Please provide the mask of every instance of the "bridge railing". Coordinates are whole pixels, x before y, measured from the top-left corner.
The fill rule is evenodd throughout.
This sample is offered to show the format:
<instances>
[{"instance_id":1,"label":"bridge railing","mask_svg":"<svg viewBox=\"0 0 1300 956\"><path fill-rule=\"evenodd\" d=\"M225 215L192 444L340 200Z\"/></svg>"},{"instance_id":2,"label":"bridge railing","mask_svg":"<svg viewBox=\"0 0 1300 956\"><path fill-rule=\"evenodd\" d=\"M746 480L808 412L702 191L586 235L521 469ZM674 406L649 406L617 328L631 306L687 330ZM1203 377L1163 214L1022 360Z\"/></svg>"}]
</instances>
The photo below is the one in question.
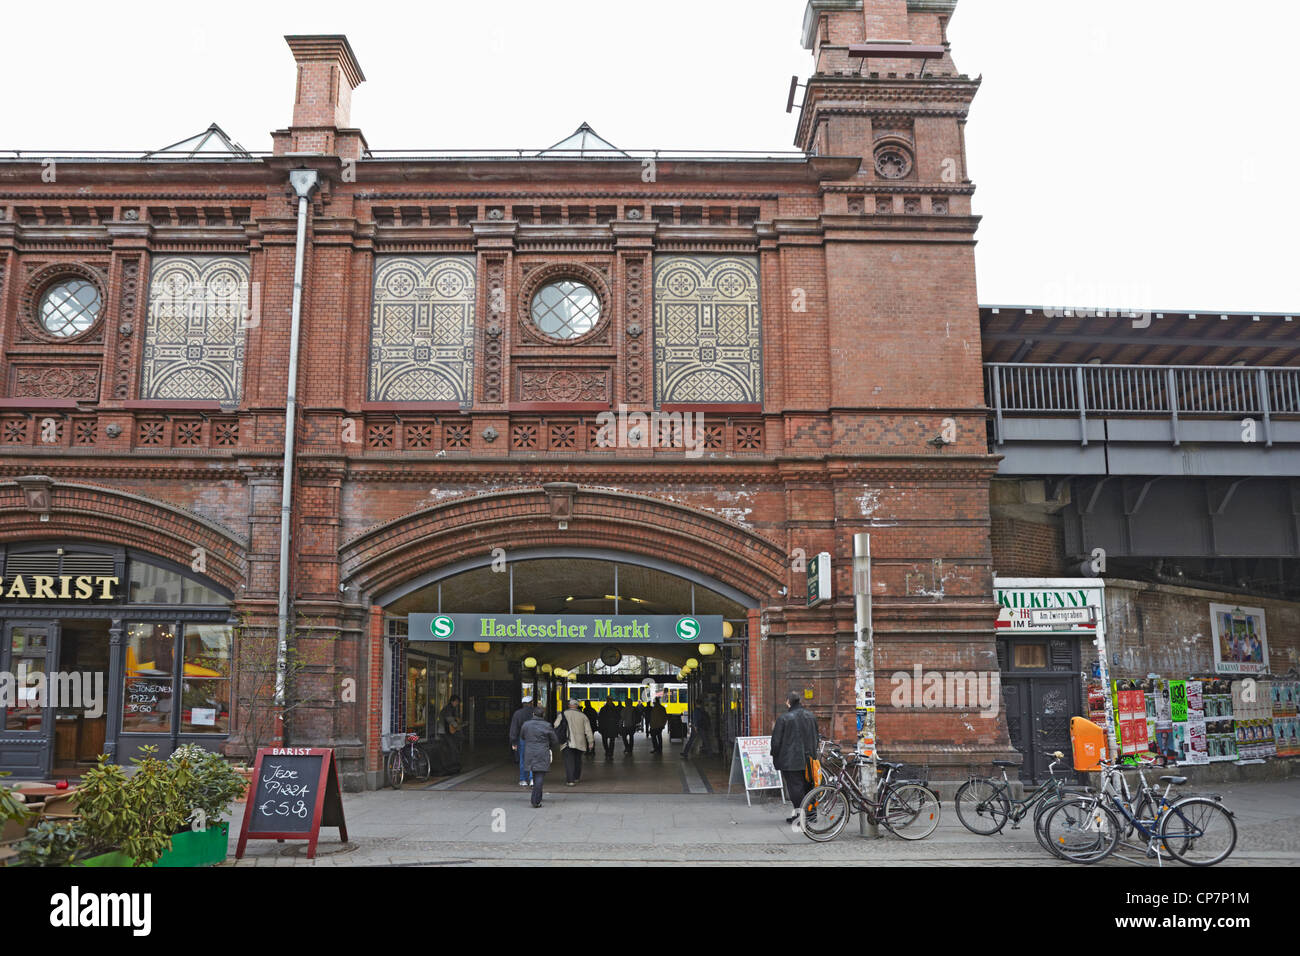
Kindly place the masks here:
<instances>
[{"instance_id":1,"label":"bridge railing","mask_svg":"<svg viewBox=\"0 0 1300 956\"><path fill-rule=\"evenodd\" d=\"M1256 418L1262 423L1266 443L1271 445L1271 426L1274 416L1300 416L1300 368L1280 367L1099 365L1002 363L985 363L986 398L993 412L995 442L1003 444L1003 416L1077 416L1081 424L1082 444L1088 444L1088 416L1169 417L1176 437L1178 417Z\"/></svg>"}]
</instances>

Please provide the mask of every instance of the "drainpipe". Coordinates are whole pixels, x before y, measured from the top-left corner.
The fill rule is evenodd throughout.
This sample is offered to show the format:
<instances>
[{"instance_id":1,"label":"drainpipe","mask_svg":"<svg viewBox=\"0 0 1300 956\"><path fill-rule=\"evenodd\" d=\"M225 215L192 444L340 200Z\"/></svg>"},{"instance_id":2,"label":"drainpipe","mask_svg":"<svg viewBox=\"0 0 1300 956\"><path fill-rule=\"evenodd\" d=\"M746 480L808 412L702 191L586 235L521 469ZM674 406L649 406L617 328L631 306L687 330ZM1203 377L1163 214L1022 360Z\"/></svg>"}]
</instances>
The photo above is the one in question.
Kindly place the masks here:
<instances>
[{"instance_id":1,"label":"drainpipe","mask_svg":"<svg viewBox=\"0 0 1300 956\"><path fill-rule=\"evenodd\" d=\"M859 782L864 793L875 801L878 787L878 741L876 737L875 662L872 604L872 569L869 533L860 532L853 535L853 589L855 613L855 689L857 728L856 753L867 756L867 761L859 768ZM859 816L860 836L880 837L878 825L868 823L866 813Z\"/></svg>"},{"instance_id":2,"label":"drainpipe","mask_svg":"<svg viewBox=\"0 0 1300 956\"><path fill-rule=\"evenodd\" d=\"M298 199L290 346L284 436L284 452L281 507L275 699L275 742L282 744L284 740L286 677L287 670L290 573L289 569L296 414L296 393L298 376L303 278L309 197L318 184L318 173L310 168L290 171L289 181Z\"/></svg>"}]
</instances>

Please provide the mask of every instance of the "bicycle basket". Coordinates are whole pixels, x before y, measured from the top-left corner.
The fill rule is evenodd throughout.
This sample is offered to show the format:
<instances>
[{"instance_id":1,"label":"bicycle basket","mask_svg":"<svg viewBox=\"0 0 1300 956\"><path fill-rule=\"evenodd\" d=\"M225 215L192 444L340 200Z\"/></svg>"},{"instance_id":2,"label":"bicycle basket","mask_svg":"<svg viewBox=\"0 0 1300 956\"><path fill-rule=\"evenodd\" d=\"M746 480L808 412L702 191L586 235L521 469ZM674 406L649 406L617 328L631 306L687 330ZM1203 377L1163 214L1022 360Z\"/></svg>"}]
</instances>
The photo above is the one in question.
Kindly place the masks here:
<instances>
[{"instance_id":1,"label":"bicycle basket","mask_svg":"<svg viewBox=\"0 0 1300 956\"><path fill-rule=\"evenodd\" d=\"M382 748L385 750L398 750L403 748L406 743L406 731L391 733L382 735Z\"/></svg>"}]
</instances>

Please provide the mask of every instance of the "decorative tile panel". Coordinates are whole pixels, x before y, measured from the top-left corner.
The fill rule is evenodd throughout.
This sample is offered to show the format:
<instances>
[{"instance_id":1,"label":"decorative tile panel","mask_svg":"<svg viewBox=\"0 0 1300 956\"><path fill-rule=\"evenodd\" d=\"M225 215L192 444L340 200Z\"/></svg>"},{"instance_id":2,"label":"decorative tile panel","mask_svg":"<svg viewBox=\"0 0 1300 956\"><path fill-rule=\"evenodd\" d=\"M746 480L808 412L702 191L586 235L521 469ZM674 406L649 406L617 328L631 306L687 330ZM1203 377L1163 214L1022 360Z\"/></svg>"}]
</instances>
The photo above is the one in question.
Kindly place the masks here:
<instances>
[{"instance_id":1,"label":"decorative tile panel","mask_svg":"<svg viewBox=\"0 0 1300 956\"><path fill-rule=\"evenodd\" d=\"M762 350L758 260L752 257L676 255L656 257L654 268L655 313L653 354L657 406L666 403L756 403L761 401Z\"/></svg>"},{"instance_id":2,"label":"decorative tile panel","mask_svg":"<svg viewBox=\"0 0 1300 956\"><path fill-rule=\"evenodd\" d=\"M245 341L246 317L249 313L249 262L243 257L210 257L168 256L155 259L151 271L141 387L141 398L216 401L234 405L240 401Z\"/></svg>"},{"instance_id":3,"label":"decorative tile panel","mask_svg":"<svg viewBox=\"0 0 1300 956\"><path fill-rule=\"evenodd\" d=\"M464 406L471 404L476 290L476 268L474 256L387 256L376 259L371 331L369 393L370 401L454 401Z\"/></svg>"}]
</instances>

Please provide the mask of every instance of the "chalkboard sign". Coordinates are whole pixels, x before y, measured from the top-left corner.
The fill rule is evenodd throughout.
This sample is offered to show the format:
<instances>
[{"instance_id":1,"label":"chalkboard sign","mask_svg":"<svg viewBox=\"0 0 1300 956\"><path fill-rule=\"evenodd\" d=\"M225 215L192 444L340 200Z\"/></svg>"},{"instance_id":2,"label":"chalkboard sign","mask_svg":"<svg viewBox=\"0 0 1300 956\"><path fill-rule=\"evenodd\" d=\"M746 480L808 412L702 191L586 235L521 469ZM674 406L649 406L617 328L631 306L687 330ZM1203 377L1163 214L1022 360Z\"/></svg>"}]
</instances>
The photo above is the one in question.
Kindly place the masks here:
<instances>
[{"instance_id":1,"label":"chalkboard sign","mask_svg":"<svg viewBox=\"0 0 1300 956\"><path fill-rule=\"evenodd\" d=\"M340 828L340 841L348 841L334 750L326 748L262 748L257 754L253 778L246 797L245 812L236 855L240 859L249 839L308 839L308 859L314 857L321 826Z\"/></svg>"}]
</instances>

